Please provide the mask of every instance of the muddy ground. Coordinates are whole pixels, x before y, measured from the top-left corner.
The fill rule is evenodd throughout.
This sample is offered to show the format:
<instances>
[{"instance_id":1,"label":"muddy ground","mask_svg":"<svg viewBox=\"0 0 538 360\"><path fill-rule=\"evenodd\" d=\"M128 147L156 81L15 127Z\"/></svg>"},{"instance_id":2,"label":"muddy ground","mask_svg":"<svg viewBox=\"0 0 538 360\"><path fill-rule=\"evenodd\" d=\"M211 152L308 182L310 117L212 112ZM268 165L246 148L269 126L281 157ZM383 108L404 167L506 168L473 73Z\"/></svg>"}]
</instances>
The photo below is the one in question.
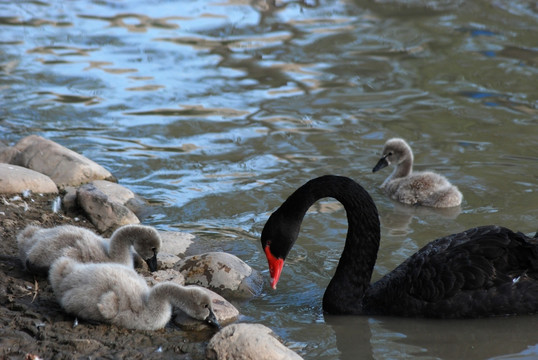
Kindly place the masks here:
<instances>
[{"instance_id":1,"label":"muddy ground","mask_svg":"<svg viewBox=\"0 0 538 360\"><path fill-rule=\"evenodd\" d=\"M45 227L51 227L62 224L72 224L97 230L83 215L69 216L52 212L52 201L56 197L33 195L26 199L16 198L11 195L0 195L0 359L22 359L34 356L44 359L85 359L94 358L119 359L204 359L205 344L213 334L211 330L196 333L183 331L171 323L164 329L156 331L128 330L105 324L91 324L80 320L76 327L74 317L64 313L54 298L52 290L45 277L36 277L24 270L18 256L16 241L16 234L28 224L36 224Z\"/></svg>"}]
</instances>

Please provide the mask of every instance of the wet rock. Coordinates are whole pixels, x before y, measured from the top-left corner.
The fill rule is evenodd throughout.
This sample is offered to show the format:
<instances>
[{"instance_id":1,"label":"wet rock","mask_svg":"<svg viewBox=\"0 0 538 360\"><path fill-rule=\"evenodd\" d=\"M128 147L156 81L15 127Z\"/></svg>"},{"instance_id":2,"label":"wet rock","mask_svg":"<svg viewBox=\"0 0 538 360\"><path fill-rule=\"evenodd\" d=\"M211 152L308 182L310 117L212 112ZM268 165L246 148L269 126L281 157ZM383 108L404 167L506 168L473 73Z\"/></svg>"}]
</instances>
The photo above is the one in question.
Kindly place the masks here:
<instances>
[{"instance_id":1,"label":"wet rock","mask_svg":"<svg viewBox=\"0 0 538 360\"><path fill-rule=\"evenodd\" d=\"M220 294L225 297L249 298L260 294L263 286L263 280L259 272L255 270L234 255L222 252L210 252L202 254L186 257L175 266L185 277L186 284L193 284L208 288Z\"/></svg>"},{"instance_id":2,"label":"wet rock","mask_svg":"<svg viewBox=\"0 0 538 360\"><path fill-rule=\"evenodd\" d=\"M208 293L212 301L213 310L218 321L221 326L224 326L237 320L239 316L239 311L228 301L218 294L206 288L196 286ZM184 330L191 331L198 331L206 329L212 326L204 322L193 318L178 309L173 319L174 323Z\"/></svg>"},{"instance_id":3,"label":"wet rock","mask_svg":"<svg viewBox=\"0 0 538 360\"><path fill-rule=\"evenodd\" d=\"M289 349L280 342L270 328L260 324L242 324L232 324L222 329L212 337L207 346L206 351L206 358L213 360L226 360L231 359L254 360L279 360L302 359L299 355Z\"/></svg>"},{"instance_id":4,"label":"wet rock","mask_svg":"<svg viewBox=\"0 0 538 360\"><path fill-rule=\"evenodd\" d=\"M185 285L185 280L182 274L176 270L170 269L162 269L151 273L150 272L144 277L146 281L149 286L153 286L161 282L168 281L176 283L179 285Z\"/></svg>"},{"instance_id":5,"label":"wet rock","mask_svg":"<svg viewBox=\"0 0 538 360\"><path fill-rule=\"evenodd\" d=\"M43 194L50 193L58 193L58 189L55 183L47 176L32 170L18 166L4 163L0 163L0 193L7 194L15 194L24 192L26 190L30 190L35 193L39 193Z\"/></svg>"},{"instance_id":6,"label":"wet rock","mask_svg":"<svg viewBox=\"0 0 538 360\"><path fill-rule=\"evenodd\" d=\"M108 232L112 231L118 227L129 224L136 224L141 223L134 213L121 203L116 201L97 188L92 182L81 186L77 190L77 202L84 211L92 223L102 232Z\"/></svg>"},{"instance_id":7,"label":"wet rock","mask_svg":"<svg viewBox=\"0 0 538 360\"><path fill-rule=\"evenodd\" d=\"M17 165L23 166L49 176L56 184L60 188L70 185L74 186L96 180L107 180L116 181L114 177L110 172L91 160L75 152L52 141L36 135L31 135L20 140L13 148L19 152L11 162Z\"/></svg>"}]
</instances>

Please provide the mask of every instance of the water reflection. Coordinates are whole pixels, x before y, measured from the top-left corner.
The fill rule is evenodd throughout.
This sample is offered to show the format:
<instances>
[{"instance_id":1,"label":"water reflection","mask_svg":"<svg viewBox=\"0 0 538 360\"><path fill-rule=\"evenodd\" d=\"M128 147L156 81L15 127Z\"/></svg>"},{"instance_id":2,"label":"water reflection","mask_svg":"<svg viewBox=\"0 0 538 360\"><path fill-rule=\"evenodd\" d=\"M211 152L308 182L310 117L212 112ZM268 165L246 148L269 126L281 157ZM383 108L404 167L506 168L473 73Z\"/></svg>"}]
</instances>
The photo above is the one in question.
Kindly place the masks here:
<instances>
[{"instance_id":1,"label":"water reflection","mask_svg":"<svg viewBox=\"0 0 538 360\"><path fill-rule=\"evenodd\" d=\"M108 21L111 27L123 27L132 32L144 32L151 27L167 29L177 29L179 25L168 22L176 20L185 20L189 18L178 17L152 18L145 15L128 13L126 14L118 14L111 17L88 15L77 15L81 18Z\"/></svg>"},{"instance_id":2,"label":"water reflection","mask_svg":"<svg viewBox=\"0 0 538 360\"><path fill-rule=\"evenodd\" d=\"M468 320L450 320L416 319L385 317L341 317L325 315L325 322L334 331L337 346L340 352L339 359L366 359L373 358L378 359L405 358L410 357L424 359L467 359L506 358L502 354L507 354L507 358L522 358L537 356L536 347L538 343L532 347L528 345L538 325L538 319L534 316L512 317Z\"/></svg>"},{"instance_id":3,"label":"water reflection","mask_svg":"<svg viewBox=\"0 0 538 360\"><path fill-rule=\"evenodd\" d=\"M436 208L417 206L411 206L390 200L393 207L392 210L381 213L380 218L382 227L387 230L389 235L396 235L403 236L408 235L411 231L410 225L414 218L420 221L432 216L437 217L441 220L455 220L462 211L461 206L445 208Z\"/></svg>"}]
</instances>

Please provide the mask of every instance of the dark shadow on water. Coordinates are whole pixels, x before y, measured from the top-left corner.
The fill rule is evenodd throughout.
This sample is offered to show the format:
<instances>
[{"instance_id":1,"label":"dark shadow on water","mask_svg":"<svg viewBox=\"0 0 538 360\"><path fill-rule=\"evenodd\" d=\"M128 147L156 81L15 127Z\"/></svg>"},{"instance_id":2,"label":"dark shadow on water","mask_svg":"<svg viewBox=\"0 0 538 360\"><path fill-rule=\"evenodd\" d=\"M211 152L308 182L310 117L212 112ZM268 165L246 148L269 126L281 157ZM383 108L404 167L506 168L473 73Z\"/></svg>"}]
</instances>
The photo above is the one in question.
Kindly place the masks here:
<instances>
[{"instance_id":1,"label":"dark shadow on water","mask_svg":"<svg viewBox=\"0 0 538 360\"><path fill-rule=\"evenodd\" d=\"M536 358L538 349L538 339L535 332L538 327L538 316L520 316L453 320L355 316L335 316L325 315L325 321L334 331L336 338L336 344L342 360L353 359L388 358L396 354L401 358L417 357L449 360L456 359L486 359L490 358L505 359L524 359Z\"/></svg>"}]
</instances>

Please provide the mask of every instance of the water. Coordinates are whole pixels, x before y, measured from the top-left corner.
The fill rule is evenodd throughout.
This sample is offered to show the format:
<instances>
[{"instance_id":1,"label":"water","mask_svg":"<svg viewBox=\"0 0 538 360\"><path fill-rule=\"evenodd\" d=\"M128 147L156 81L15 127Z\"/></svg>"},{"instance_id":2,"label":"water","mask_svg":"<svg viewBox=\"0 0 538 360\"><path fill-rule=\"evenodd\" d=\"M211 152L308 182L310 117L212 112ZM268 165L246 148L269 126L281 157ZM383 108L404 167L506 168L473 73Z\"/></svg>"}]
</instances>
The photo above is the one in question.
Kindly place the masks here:
<instances>
[{"instance_id":1,"label":"water","mask_svg":"<svg viewBox=\"0 0 538 360\"><path fill-rule=\"evenodd\" d=\"M375 280L434 238L482 224L500 224L530 234L537 230L538 206L538 42L538 9L535 3L522 0L434 1L255 1L76 1L62 2L0 1L0 133L10 145L30 133L45 136L89 157L114 173L121 183L151 201L155 209L143 222L163 229L193 232L207 248L232 252L267 275L265 258L260 251L259 236L267 216L296 188L313 177L331 173L349 176L359 181L374 197L382 219L382 242L374 275ZM320 299L339 258L347 225L342 208L327 200L307 215L297 245L291 252L276 293L267 287L262 296L239 305L245 320L268 325L306 359L408 358L413 359L524 359L538 356L537 317L526 317L455 321L323 316ZM465 194L460 214L407 209L388 200L377 187L390 172L371 173L386 139L394 136L405 137L414 147L417 170L433 169L446 175Z\"/></svg>"}]
</instances>

